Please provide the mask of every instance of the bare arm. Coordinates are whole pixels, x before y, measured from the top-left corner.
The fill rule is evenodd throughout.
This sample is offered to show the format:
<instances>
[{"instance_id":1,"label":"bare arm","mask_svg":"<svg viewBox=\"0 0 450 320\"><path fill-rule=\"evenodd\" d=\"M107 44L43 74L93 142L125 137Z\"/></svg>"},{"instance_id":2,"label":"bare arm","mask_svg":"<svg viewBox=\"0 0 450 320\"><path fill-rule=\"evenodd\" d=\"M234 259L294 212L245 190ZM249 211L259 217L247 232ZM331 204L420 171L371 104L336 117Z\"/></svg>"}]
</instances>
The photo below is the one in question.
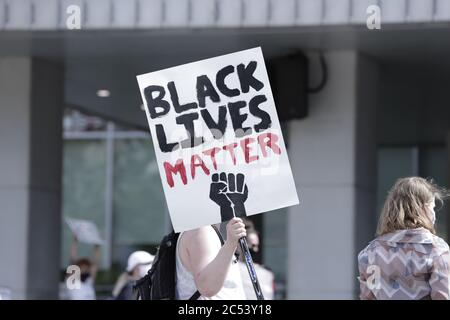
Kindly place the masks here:
<instances>
[{"instance_id":1,"label":"bare arm","mask_svg":"<svg viewBox=\"0 0 450 320\"><path fill-rule=\"evenodd\" d=\"M186 237L187 249L189 264L189 268L193 275L198 291L204 296L211 297L217 294L222 288L238 242L240 238L246 236L245 226L240 218L234 218L227 224L227 240L223 246L217 251L217 244L218 240L216 235L212 228L206 227L195 230ZM215 238L217 242L213 240Z\"/></svg>"}]
</instances>

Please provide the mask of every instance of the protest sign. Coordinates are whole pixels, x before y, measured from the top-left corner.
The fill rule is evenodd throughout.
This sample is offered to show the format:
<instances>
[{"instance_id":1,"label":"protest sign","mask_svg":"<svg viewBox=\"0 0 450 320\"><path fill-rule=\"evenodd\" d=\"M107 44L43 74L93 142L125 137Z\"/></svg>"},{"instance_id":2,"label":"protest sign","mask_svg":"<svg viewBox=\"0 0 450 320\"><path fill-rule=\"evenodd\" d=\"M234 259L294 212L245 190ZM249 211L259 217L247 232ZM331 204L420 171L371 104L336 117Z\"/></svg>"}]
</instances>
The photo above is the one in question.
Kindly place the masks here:
<instances>
[{"instance_id":1,"label":"protest sign","mask_svg":"<svg viewBox=\"0 0 450 320\"><path fill-rule=\"evenodd\" d=\"M68 226L72 233L76 236L79 241L83 243L99 245L104 244L104 240L100 236L99 231L97 227L93 222L86 220L71 218L66 217L65 219Z\"/></svg>"},{"instance_id":2,"label":"protest sign","mask_svg":"<svg viewBox=\"0 0 450 320\"><path fill-rule=\"evenodd\" d=\"M137 76L139 86L153 141L163 186L174 230L178 232L228 220L235 216L243 217L297 204L298 198L273 98L261 49L255 48Z\"/></svg>"}]
</instances>

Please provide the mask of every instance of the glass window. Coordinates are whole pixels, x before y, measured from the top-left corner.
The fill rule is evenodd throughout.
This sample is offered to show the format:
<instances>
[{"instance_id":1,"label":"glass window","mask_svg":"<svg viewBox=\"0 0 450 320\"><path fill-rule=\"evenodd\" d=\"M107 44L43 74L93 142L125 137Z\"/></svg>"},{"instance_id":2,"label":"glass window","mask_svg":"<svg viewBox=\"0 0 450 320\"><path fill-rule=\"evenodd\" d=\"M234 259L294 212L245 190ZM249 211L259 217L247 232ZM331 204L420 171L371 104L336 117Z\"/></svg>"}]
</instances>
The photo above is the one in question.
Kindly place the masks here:
<instances>
[{"instance_id":1,"label":"glass window","mask_svg":"<svg viewBox=\"0 0 450 320\"><path fill-rule=\"evenodd\" d=\"M114 165L114 225L113 229L114 249L114 259L124 262L131 251L139 249L141 250L150 245L157 245L164 235L165 229L165 218L166 212L164 196L153 146L150 139L117 139L115 142Z\"/></svg>"},{"instance_id":2,"label":"glass window","mask_svg":"<svg viewBox=\"0 0 450 320\"><path fill-rule=\"evenodd\" d=\"M420 149L420 172L422 177L431 178L440 186L448 188L447 178L448 176L448 168L449 164L447 156L447 150L443 147L429 147ZM449 202L446 203L446 208L442 208L436 207L436 225L437 233L445 239L448 239L448 222Z\"/></svg>"},{"instance_id":3,"label":"glass window","mask_svg":"<svg viewBox=\"0 0 450 320\"><path fill-rule=\"evenodd\" d=\"M377 215L381 212L385 200L389 190L394 184L397 179L409 176L418 175L418 169L417 160L418 152L416 148L406 147L401 148L395 147L383 147L378 149L378 154L377 201Z\"/></svg>"},{"instance_id":4,"label":"glass window","mask_svg":"<svg viewBox=\"0 0 450 320\"><path fill-rule=\"evenodd\" d=\"M65 132L75 132L98 131L106 131L107 121L101 118L94 116L87 115L76 110L66 109L64 112L63 123L63 127Z\"/></svg>"},{"instance_id":5,"label":"glass window","mask_svg":"<svg viewBox=\"0 0 450 320\"><path fill-rule=\"evenodd\" d=\"M99 140L66 140L64 145L63 164L63 192L62 211L63 217L70 217L91 220L97 224L101 233L104 234L105 200L104 202L105 186L106 146L105 141ZM69 262L69 256L71 239L71 235L67 226L68 225L62 224L62 262L64 270ZM81 244L79 246L79 256L90 256L93 247Z\"/></svg>"}]
</instances>

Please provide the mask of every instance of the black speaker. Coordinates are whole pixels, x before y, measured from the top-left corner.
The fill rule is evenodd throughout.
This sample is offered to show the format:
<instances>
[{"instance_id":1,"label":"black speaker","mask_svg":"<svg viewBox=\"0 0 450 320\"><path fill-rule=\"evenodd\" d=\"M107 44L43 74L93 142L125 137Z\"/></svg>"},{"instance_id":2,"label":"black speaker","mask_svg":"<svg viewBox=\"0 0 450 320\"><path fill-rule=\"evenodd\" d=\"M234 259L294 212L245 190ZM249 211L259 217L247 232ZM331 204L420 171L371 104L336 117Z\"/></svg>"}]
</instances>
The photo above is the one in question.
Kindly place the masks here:
<instances>
[{"instance_id":1,"label":"black speaker","mask_svg":"<svg viewBox=\"0 0 450 320\"><path fill-rule=\"evenodd\" d=\"M267 61L268 74L278 114L280 121L285 121L293 119L301 119L307 117L308 113L308 60L306 56L300 52L290 55L271 59Z\"/></svg>"}]
</instances>

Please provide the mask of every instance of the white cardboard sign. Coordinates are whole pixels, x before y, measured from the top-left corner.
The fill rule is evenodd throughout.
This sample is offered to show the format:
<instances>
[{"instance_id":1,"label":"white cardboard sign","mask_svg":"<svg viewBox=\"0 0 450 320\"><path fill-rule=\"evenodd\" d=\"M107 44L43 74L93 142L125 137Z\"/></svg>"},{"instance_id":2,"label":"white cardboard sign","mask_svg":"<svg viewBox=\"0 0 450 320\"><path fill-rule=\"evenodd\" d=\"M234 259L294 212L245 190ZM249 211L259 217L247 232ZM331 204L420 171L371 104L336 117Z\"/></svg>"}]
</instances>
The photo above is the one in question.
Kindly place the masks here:
<instances>
[{"instance_id":1,"label":"white cardboard sign","mask_svg":"<svg viewBox=\"0 0 450 320\"><path fill-rule=\"evenodd\" d=\"M77 238L79 242L90 244L103 245L104 241L101 237L99 231L97 227L93 222L88 220L78 219L66 217L65 219L68 226L71 231Z\"/></svg>"},{"instance_id":2,"label":"white cardboard sign","mask_svg":"<svg viewBox=\"0 0 450 320\"><path fill-rule=\"evenodd\" d=\"M255 48L137 76L138 82L154 145L163 186L173 226L176 232L194 229L206 225L218 223L231 219L234 215L243 217L298 204L298 198L278 118L261 49Z\"/></svg>"}]
</instances>

